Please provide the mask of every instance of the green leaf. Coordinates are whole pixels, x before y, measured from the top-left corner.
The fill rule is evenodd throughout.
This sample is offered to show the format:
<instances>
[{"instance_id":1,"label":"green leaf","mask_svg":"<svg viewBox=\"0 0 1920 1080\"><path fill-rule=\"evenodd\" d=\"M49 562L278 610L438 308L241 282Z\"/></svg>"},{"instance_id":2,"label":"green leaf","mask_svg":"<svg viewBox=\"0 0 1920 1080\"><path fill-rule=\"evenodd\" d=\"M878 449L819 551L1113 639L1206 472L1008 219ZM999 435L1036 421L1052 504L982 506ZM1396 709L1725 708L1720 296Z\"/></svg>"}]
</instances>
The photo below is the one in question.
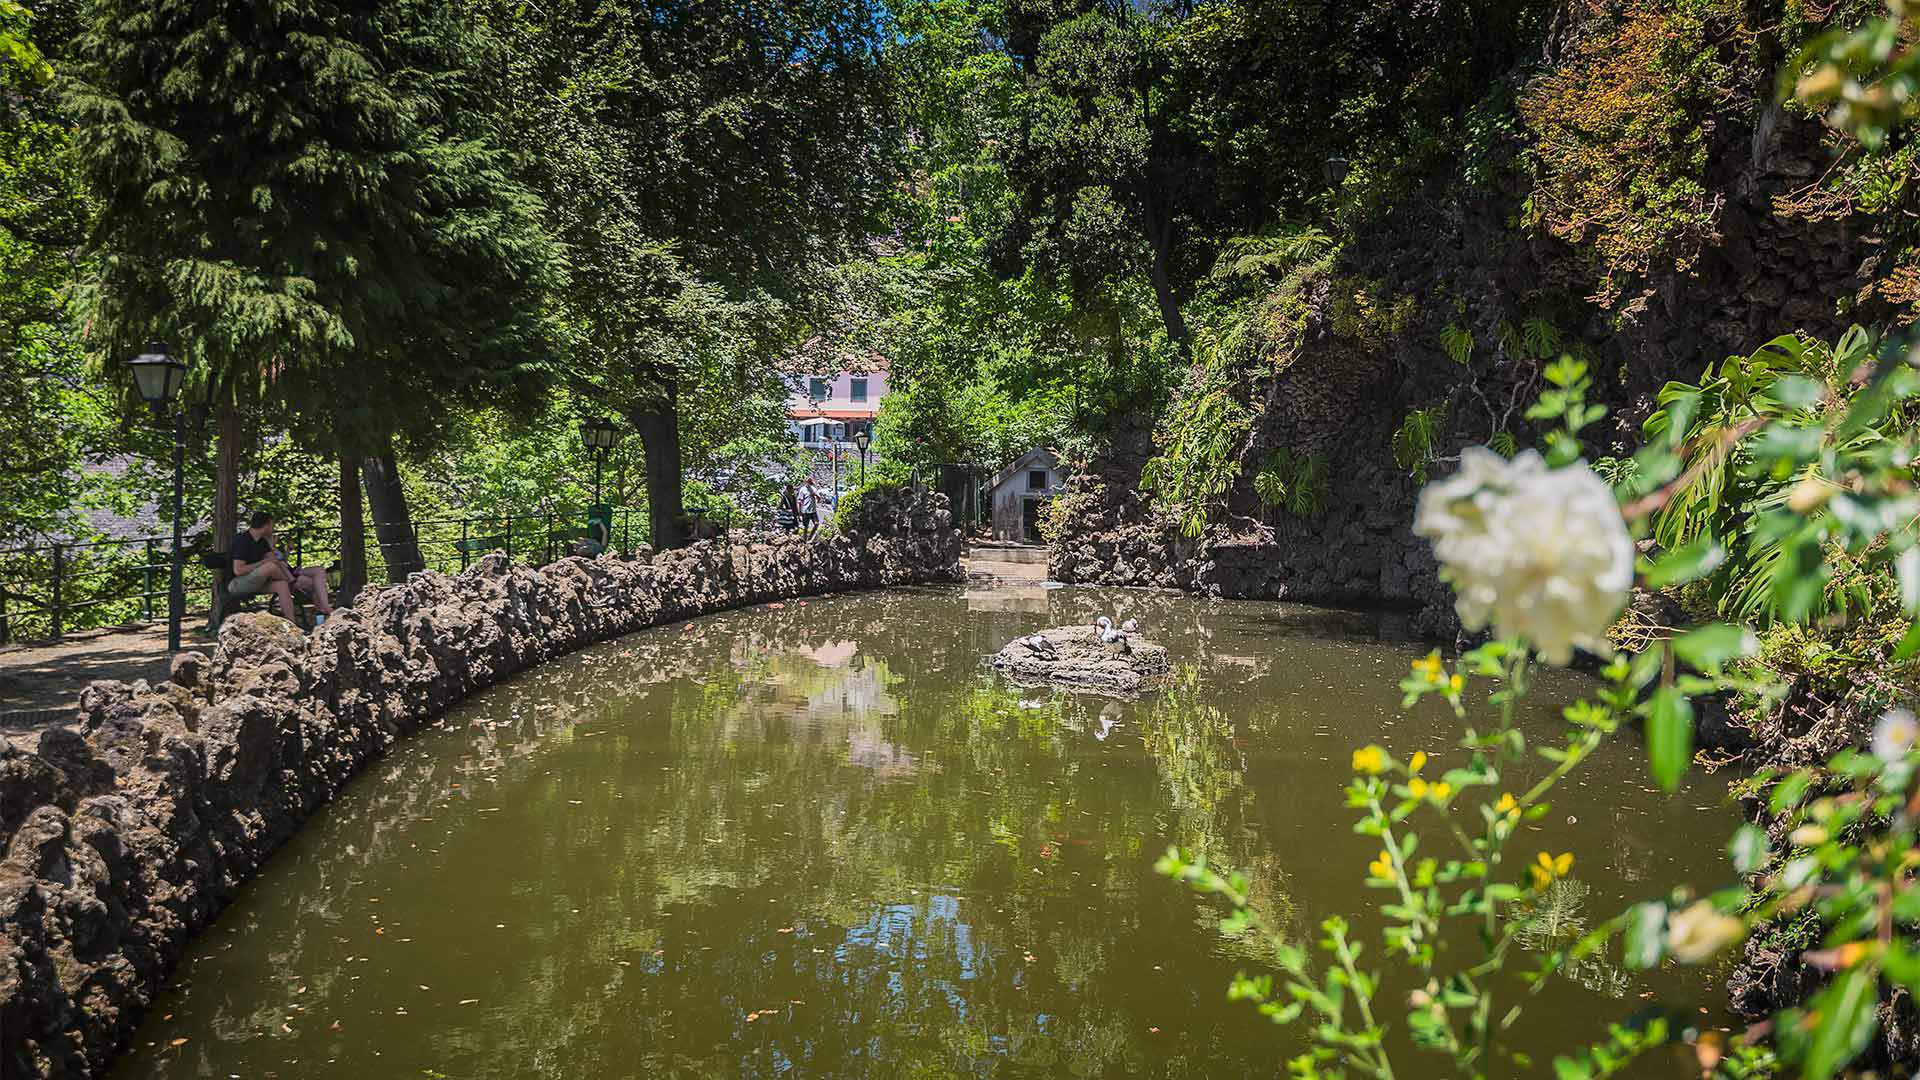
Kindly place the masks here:
<instances>
[{"instance_id":1,"label":"green leaf","mask_svg":"<svg viewBox=\"0 0 1920 1080\"><path fill-rule=\"evenodd\" d=\"M1920 620L1916 620L1911 626L1898 645L1891 658L1894 663L1903 662L1920 653Z\"/></svg>"},{"instance_id":2,"label":"green leaf","mask_svg":"<svg viewBox=\"0 0 1920 1080\"><path fill-rule=\"evenodd\" d=\"M1758 650L1759 644L1757 636L1750 628L1724 623L1710 623L1689 631L1673 641L1673 648L1680 659L1700 670L1713 672L1729 660L1753 656Z\"/></svg>"},{"instance_id":3,"label":"green leaf","mask_svg":"<svg viewBox=\"0 0 1920 1080\"><path fill-rule=\"evenodd\" d=\"M1657 783L1667 791L1674 791L1692 756L1693 736L1693 712L1690 702L1674 688L1664 687L1655 692L1647 708L1646 729L1651 771Z\"/></svg>"},{"instance_id":4,"label":"green leaf","mask_svg":"<svg viewBox=\"0 0 1920 1080\"><path fill-rule=\"evenodd\" d=\"M1765 831L1752 824L1743 824L1735 833L1726 847L1735 869L1742 874L1752 873L1765 864L1770 854L1769 840Z\"/></svg>"},{"instance_id":5,"label":"green leaf","mask_svg":"<svg viewBox=\"0 0 1920 1080\"><path fill-rule=\"evenodd\" d=\"M1817 1026L1808 1045L1804 1075L1811 1080L1827 1080L1858 1056L1867 1046L1877 1025L1877 975L1867 967L1856 967L1814 999L1811 1007L1817 1016Z\"/></svg>"},{"instance_id":6,"label":"green leaf","mask_svg":"<svg viewBox=\"0 0 1920 1080\"><path fill-rule=\"evenodd\" d=\"M1589 1080L1593 1075L1592 1068L1586 1061L1560 1056L1556 1056L1553 1060L1556 1080Z\"/></svg>"},{"instance_id":7,"label":"green leaf","mask_svg":"<svg viewBox=\"0 0 1920 1080\"><path fill-rule=\"evenodd\" d=\"M1697 580L1711 573L1725 561L1726 551L1711 535L1703 534L1679 548L1665 554L1647 569L1644 575L1647 586L1657 589Z\"/></svg>"},{"instance_id":8,"label":"green leaf","mask_svg":"<svg viewBox=\"0 0 1920 1080\"><path fill-rule=\"evenodd\" d=\"M1895 559L1895 566L1903 608L1908 614L1920 614L1920 545L1903 550Z\"/></svg>"},{"instance_id":9,"label":"green leaf","mask_svg":"<svg viewBox=\"0 0 1920 1080\"><path fill-rule=\"evenodd\" d=\"M1631 967L1644 970L1657 966L1664 952L1667 906L1660 902L1647 902L1634 905L1628 912L1623 941L1625 962Z\"/></svg>"}]
</instances>

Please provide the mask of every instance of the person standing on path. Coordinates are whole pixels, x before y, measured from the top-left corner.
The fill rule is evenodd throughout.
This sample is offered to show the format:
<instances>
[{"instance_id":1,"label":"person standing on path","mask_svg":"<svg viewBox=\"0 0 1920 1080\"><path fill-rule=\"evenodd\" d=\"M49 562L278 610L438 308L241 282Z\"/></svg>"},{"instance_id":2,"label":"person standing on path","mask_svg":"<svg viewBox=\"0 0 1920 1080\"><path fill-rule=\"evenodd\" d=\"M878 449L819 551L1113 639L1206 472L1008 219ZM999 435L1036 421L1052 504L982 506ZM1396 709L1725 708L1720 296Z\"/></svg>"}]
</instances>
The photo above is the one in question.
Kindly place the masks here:
<instances>
[{"instance_id":1,"label":"person standing on path","mask_svg":"<svg viewBox=\"0 0 1920 1080\"><path fill-rule=\"evenodd\" d=\"M820 525L819 504L819 495L812 480L809 476L803 483L797 494L800 521L803 535L810 540L817 534Z\"/></svg>"}]
</instances>

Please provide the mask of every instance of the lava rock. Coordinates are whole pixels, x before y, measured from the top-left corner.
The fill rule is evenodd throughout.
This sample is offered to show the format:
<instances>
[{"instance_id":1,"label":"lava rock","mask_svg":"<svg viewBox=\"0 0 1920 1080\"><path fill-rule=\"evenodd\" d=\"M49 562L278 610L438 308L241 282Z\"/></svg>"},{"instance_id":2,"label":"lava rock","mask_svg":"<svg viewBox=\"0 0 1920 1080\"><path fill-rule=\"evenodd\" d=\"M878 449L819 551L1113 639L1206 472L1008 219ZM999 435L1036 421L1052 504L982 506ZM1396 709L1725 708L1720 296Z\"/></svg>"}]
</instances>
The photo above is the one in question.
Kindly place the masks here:
<instances>
[{"instance_id":1,"label":"lava rock","mask_svg":"<svg viewBox=\"0 0 1920 1080\"><path fill-rule=\"evenodd\" d=\"M1166 649L1135 634L1123 634L1117 642L1101 642L1099 629L1085 625L1050 629L1012 641L993 657L992 666L1015 681L1030 684L1053 683L1127 695L1136 694L1166 680L1171 670Z\"/></svg>"}]
</instances>

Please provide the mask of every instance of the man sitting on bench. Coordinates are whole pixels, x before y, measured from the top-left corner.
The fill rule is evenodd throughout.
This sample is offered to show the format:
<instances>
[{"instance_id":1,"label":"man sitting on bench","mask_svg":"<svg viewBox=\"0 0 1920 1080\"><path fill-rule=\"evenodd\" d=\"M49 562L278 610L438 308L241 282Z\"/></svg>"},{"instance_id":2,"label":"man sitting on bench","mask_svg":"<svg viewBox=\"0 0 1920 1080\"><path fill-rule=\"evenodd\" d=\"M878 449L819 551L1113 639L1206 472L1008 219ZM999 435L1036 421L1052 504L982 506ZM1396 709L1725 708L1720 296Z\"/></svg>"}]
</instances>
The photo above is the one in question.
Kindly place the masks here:
<instances>
[{"instance_id":1,"label":"man sitting on bench","mask_svg":"<svg viewBox=\"0 0 1920 1080\"><path fill-rule=\"evenodd\" d=\"M274 545L275 518L267 512L256 512L251 519L250 528L236 534L230 548L233 565L233 577L228 587L229 594L238 597L270 591L274 594L283 617L297 625L297 618L291 591L296 588L310 596L317 615L315 626L319 625L333 610L328 596L325 570L321 568L292 568Z\"/></svg>"}]
</instances>

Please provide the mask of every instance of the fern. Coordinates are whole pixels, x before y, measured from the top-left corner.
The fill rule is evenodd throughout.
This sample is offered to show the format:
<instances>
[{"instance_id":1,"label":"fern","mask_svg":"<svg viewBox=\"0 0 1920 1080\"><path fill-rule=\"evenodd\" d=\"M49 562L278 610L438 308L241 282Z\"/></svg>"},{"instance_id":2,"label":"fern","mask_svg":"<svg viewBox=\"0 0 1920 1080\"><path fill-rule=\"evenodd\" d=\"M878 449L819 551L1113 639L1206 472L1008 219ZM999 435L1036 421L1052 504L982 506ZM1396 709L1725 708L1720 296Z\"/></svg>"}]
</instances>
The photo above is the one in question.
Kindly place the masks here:
<instances>
[{"instance_id":1,"label":"fern","mask_svg":"<svg viewBox=\"0 0 1920 1080\"><path fill-rule=\"evenodd\" d=\"M1316 227L1299 225L1284 225L1272 231L1251 236L1234 237L1223 245L1211 276L1219 279L1267 278L1315 258L1332 248L1335 241L1330 234Z\"/></svg>"},{"instance_id":2,"label":"fern","mask_svg":"<svg viewBox=\"0 0 1920 1080\"><path fill-rule=\"evenodd\" d=\"M1473 349L1473 340L1470 332L1456 324L1450 324L1440 331L1440 343L1447 356L1457 364L1466 365L1470 361Z\"/></svg>"},{"instance_id":3,"label":"fern","mask_svg":"<svg viewBox=\"0 0 1920 1080\"><path fill-rule=\"evenodd\" d=\"M1516 438L1509 432L1502 431L1494 434L1489 441L1489 447L1504 457L1510 458L1514 457L1518 450Z\"/></svg>"},{"instance_id":4,"label":"fern","mask_svg":"<svg viewBox=\"0 0 1920 1080\"><path fill-rule=\"evenodd\" d=\"M1561 336L1557 328L1545 320L1536 317L1526 319L1523 324L1521 335L1527 354L1536 360L1546 360L1558 353L1561 349Z\"/></svg>"},{"instance_id":5,"label":"fern","mask_svg":"<svg viewBox=\"0 0 1920 1080\"><path fill-rule=\"evenodd\" d=\"M1233 398L1217 372L1210 372L1209 382L1176 402L1159 436L1163 451L1143 466L1140 487L1177 516L1184 536L1199 538L1240 472L1238 452L1254 418L1250 409Z\"/></svg>"},{"instance_id":6,"label":"fern","mask_svg":"<svg viewBox=\"0 0 1920 1080\"><path fill-rule=\"evenodd\" d=\"M1410 411L1392 438L1392 452L1398 466L1411 474L1417 484L1424 485L1428 478L1428 471L1434 456L1434 446L1441 417L1439 408L1427 408Z\"/></svg>"}]
</instances>

